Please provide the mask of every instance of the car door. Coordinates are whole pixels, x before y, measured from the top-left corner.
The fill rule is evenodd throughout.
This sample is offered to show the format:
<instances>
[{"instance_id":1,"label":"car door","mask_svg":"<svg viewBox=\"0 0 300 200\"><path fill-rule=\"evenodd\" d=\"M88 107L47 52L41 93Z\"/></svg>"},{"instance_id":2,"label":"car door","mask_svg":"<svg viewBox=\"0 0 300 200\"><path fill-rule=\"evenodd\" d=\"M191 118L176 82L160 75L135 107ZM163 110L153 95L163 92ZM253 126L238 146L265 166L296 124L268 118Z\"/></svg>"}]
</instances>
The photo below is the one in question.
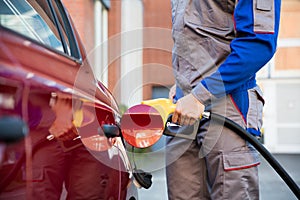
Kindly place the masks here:
<instances>
[{"instance_id":1,"label":"car door","mask_svg":"<svg viewBox=\"0 0 300 200\"><path fill-rule=\"evenodd\" d=\"M67 101L72 110L72 122L78 132L78 137L65 141L58 141L65 154L71 154L81 148L88 152L95 158L103 172L98 176L102 177L103 197L126 198L126 187L129 179L118 148L114 148L114 142L106 138L100 128L105 124L115 124L118 113L117 104L107 89L95 79L91 68L87 60L85 51L71 20L60 1L50 0L6 0L0 2L0 60L0 116L18 116L25 121L29 129L29 136L24 139L9 146L6 152L6 160L2 161L1 176L4 180L0 183L3 192L4 187L12 192L5 193L5 198L16 192L12 184L22 180L28 188L28 182L38 182L42 180L43 169L36 169L34 163L34 154L38 155L40 147L51 142L51 134L48 130L52 127L58 116L63 115L62 109L54 110L53 105L62 99ZM20 163L20 155L26 156L24 160ZM35 171L39 171L37 176L35 178ZM16 181L21 172L22 177ZM14 173L13 169L20 167ZM117 150L115 155L113 150Z\"/></svg>"}]
</instances>

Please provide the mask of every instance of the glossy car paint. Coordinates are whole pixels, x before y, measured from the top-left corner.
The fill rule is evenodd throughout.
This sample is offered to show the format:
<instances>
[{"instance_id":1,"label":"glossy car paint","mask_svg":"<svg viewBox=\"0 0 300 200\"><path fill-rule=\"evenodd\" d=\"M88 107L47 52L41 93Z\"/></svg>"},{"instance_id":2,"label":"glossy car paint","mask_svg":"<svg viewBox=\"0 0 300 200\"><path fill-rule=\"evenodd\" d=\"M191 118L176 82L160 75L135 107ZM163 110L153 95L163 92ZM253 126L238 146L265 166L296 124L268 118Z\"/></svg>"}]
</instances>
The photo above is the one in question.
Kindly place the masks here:
<instances>
[{"instance_id":1,"label":"glossy car paint","mask_svg":"<svg viewBox=\"0 0 300 200\"><path fill-rule=\"evenodd\" d=\"M75 101L79 101L83 104L80 106L82 121L78 127L81 139L63 143L67 151L72 151L72 149L84 144L89 151L94 151L102 153L110 150L114 144L103 135L99 134L99 127L104 124L115 124L117 116L119 118L117 104L107 89L99 82L95 79L90 65L86 60L86 53L75 29L73 29L74 34L81 57L75 58L40 44L19 34L0 26L0 117L9 115L14 116L20 116L28 125L30 129L30 134L25 140L12 145L8 148L19 148L27 144L26 141L29 137L32 146L36 141L34 140L46 139L47 135L39 135L38 138L31 136L38 134L38 130L42 128L49 128L52 124L56 117L51 108L50 101L57 96ZM129 182L129 175L126 171L122 158L125 152L121 152L123 155L116 155L112 158L96 158L101 162L110 167L109 179L111 182L106 184L106 193L102 195L106 197L111 195L116 199L125 199L127 186ZM68 16L72 27L74 27L72 22Z\"/></svg>"}]
</instances>

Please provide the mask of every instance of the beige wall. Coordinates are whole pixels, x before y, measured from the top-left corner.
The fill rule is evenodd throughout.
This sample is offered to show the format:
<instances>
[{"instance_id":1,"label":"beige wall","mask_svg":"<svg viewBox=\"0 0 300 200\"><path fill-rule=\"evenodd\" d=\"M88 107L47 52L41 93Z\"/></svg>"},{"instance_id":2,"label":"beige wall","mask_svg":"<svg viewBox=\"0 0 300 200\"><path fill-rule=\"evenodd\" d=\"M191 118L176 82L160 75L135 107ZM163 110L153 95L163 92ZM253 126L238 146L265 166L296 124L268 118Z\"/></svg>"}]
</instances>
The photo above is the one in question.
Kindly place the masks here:
<instances>
[{"instance_id":1,"label":"beige wall","mask_svg":"<svg viewBox=\"0 0 300 200\"><path fill-rule=\"evenodd\" d=\"M299 23L300 17L300 0L283 0L282 2L281 17L279 37L280 39L279 44L281 44L278 49L275 58L275 70L300 70L300 61L299 63L300 55L300 21Z\"/></svg>"}]
</instances>

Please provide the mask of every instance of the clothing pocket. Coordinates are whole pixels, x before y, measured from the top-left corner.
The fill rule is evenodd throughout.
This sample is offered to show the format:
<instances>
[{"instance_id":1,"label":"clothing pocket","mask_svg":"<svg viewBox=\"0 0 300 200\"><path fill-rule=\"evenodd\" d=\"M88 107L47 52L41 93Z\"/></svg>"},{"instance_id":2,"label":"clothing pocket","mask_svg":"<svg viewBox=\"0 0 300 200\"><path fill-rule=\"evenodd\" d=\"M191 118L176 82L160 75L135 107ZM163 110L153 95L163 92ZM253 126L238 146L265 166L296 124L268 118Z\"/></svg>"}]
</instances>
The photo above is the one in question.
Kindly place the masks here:
<instances>
[{"instance_id":1,"label":"clothing pocket","mask_svg":"<svg viewBox=\"0 0 300 200\"><path fill-rule=\"evenodd\" d=\"M232 21L232 16L234 8L233 4L228 2L228 0L210 1L196 0L192 0L187 6L185 12L185 24L191 28L193 29L197 29L202 30L205 26L205 29L209 28L214 29L225 30L229 29L230 21Z\"/></svg>"},{"instance_id":2,"label":"clothing pocket","mask_svg":"<svg viewBox=\"0 0 300 200\"><path fill-rule=\"evenodd\" d=\"M255 135L260 135L260 130L262 126L263 111L264 101L263 97L262 92L258 86L257 86L253 88L249 90L248 89L249 103L249 107L247 115L247 130L251 133Z\"/></svg>"},{"instance_id":3,"label":"clothing pocket","mask_svg":"<svg viewBox=\"0 0 300 200\"><path fill-rule=\"evenodd\" d=\"M261 33L274 33L275 27L275 17L274 0L254 0L253 3L254 23L254 32Z\"/></svg>"},{"instance_id":4,"label":"clothing pocket","mask_svg":"<svg viewBox=\"0 0 300 200\"><path fill-rule=\"evenodd\" d=\"M26 172L24 168L22 171L22 179L23 181L27 181L28 183L28 181L35 182L40 182L44 180L44 170L41 168L33 168L32 171L32 176L30 177L27 176L27 170Z\"/></svg>"},{"instance_id":5,"label":"clothing pocket","mask_svg":"<svg viewBox=\"0 0 300 200\"><path fill-rule=\"evenodd\" d=\"M223 176L224 184L224 195L223 199L249 199L250 196L252 200L253 199L258 199L259 193L259 188L258 171L257 167L260 163L259 157L257 151L247 151L245 152L231 152L223 155L224 177Z\"/></svg>"},{"instance_id":6,"label":"clothing pocket","mask_svg":"<svg viewBox=\"0 0 300 200\"><path fill-rule=\"evenodd\" d=\"M227 154L223 154L223 159L224 171L231 171L245 169L250 168L256 166L260 164L260 160L257 152L255 151L253 151L248 152L231 152Z\"/></svg>"},{"instance_id":7,"label":"clothing pocket","mask_svg":"<svg viewBox=\"0 0 300 200\"><path fill-rule=\"evenodd\" d=\"M177 39L175 45L178 47L175 52L177 57L178 62L178 66L177 70L178 72L178 76L177 80L181 83L189 86L191 90L195 86L196 86L198 82L202 77L202 76L207 74L208 71L213 70L212 67L215 67L214 60L210 54L212 49L206 48L211 46L210 41L205 38L199 38L195 35L193 35L189 32L187 32L187 36L183 37Z\"/></svg>"}]
</instances>

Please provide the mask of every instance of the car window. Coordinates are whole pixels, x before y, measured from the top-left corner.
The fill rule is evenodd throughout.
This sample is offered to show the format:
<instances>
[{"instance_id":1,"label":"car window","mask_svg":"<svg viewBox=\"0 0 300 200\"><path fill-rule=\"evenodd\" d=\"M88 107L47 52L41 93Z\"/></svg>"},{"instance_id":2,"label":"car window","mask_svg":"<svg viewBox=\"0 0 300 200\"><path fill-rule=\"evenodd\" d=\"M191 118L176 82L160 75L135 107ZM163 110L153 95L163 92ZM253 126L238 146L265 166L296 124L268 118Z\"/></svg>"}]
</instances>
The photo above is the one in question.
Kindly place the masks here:
<instances>
[{"instance_id":1,"label":"car window","mask_svg":"<svg viewBox=\"0 0 300 200\"><path fill-rule=\"evenodd\" d=\"M51 47L62 52L68 53L68 44L66 41L65 49L60 36L60 35L55 24L55 20L49 7L47 0L0 0L0 25L17 32L38 42Z\"/></svg>"},{"instance_id":2,"label":"car window","mask_svg":"<svg viewBox=\"0 0 300 200\"><path fill-rule=\"evenodd\" d=\"M74 37L74 35L72 27L70 23L70 21L67 16L63 6L60 1L54 0L49 0L53 8L53 9L56 14L59 27L62 33L62 36L67 44L69 54L78 59L82 58L79 52L78 45Z\"/></svg>"}]
</instances>

